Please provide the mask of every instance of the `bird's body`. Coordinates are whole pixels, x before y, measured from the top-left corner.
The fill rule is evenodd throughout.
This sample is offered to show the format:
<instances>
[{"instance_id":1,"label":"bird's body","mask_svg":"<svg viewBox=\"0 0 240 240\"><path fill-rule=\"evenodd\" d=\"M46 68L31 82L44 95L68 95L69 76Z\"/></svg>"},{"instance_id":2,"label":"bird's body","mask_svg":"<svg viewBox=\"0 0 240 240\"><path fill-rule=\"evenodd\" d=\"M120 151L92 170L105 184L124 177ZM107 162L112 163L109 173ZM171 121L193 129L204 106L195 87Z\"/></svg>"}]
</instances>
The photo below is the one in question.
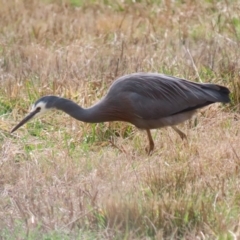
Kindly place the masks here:
<instances>
[{"instance_id":1,"label":"bird's body","mask_svg":"<svg viewBox=\"0 0 240 240\"><path fill-rule=\"evenodd\" d=\"M114 81L107 93L100 101L91 107L85 109L70 100L54 96L44 96L34 103L33 109L29 115L36 115L46 109L56 108L65 112L74 118L81 121L91 123L95 123L115 121L123 121L131 123L138 128L147 130L150 146L149 151L153 150L154 145L151 137L150 130L167 126L174 126L191 118L196 111L198 109L216 102L221 102L226 103L230 101L228 88L214 84L195 83L190 81L156 73L136 73L123 76ZM12 131L12 132L22 125L32 117L27 116L24 120L19 123ZM172 128L180 134L182 138L186 135L175 127ZM34 110L37 113L33 114Z\"/></svg>"}]
</instances>

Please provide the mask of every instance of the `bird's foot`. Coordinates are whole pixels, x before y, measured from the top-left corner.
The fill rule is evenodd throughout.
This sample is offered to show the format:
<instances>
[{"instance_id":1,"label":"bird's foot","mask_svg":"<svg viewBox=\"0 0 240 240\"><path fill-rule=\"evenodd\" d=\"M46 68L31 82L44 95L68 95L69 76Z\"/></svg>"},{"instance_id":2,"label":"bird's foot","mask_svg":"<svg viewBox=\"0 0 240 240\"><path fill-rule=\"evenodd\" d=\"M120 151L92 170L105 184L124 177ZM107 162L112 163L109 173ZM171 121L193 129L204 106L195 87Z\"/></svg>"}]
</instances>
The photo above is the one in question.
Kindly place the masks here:
<instances>
[{"instance_id":1,"label":"bird's foot","mask_svg":"<svg viewBox=\"0 0 240 240\"><path fill-rule=\"evenodd\" d=\"M187 140L187 137L185 133L180 130L175 126L172 126L172 129L176 131L178 133L182 140Z\"/></svg>"},{"instance_id":2,"label":"bird's foot","mask_svg":"<svg viewBox=\"0 0 240 240\"><path fill-rule=\"evenodd\" d=\"M181 132L179 134L182 140L183 140L187 141L187 137L185 133Z\"/></svg>"},{"instance_id":3,"label":"bird's foot","mask_svg":"<svg viewBox=\"0 0 240 240\"><path fill-rule=\"evenodd\" d=\"M153 152L153 148L149 147L145 147L145 150L149 157L150 156L151 156Z\"/></svg>"}]
</instances>

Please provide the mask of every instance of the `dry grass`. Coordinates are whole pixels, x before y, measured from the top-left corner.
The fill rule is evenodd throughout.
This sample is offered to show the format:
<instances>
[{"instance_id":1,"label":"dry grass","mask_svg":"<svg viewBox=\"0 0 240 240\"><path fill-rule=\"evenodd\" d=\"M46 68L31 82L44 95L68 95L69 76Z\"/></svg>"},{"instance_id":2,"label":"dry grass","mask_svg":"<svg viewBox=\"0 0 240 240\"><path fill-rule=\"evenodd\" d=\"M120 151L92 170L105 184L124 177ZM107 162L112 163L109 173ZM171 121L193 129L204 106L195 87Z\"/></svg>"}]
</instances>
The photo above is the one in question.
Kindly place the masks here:
<instances>
[{"instance_id":1,"label":"dry grass","mask_svg":"<svg viewBox=\"0 0 240 240\"><path fill-rule=\"evenodd\" d=\"M234 239L240 238L240 184L239 103L240 99L239 86L240 53L239 48L240 30L239 5L238 1L135 1L76 1L12 1L0 0L0 148L0 235L2 239ZM150 157L145 154L146 135L125 123L86 124L78 122L61 113L30 123L11 136L8 131L25 115L30 105L41 95L53 94L71 98L83 106L89 106L99 100L116 77L138 71L161 72L197 81L212 82L227 85L232 91L232 106L215 105L201 111L192 121L181 126L188 136L188 144L184 143L171 129L153 130L156 147L154 154Z\"/></svg>"}]
</instances>

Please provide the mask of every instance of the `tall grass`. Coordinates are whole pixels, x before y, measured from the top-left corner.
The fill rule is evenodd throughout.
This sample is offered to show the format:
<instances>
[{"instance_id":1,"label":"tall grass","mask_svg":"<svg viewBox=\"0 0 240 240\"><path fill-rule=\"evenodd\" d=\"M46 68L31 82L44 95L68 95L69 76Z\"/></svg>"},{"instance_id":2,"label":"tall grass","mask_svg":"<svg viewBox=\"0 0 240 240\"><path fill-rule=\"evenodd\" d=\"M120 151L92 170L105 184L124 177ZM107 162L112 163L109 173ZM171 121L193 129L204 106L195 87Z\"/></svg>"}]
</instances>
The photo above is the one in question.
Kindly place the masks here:
<instances>
[{"instance_id":1,"label":"tall grass","mask_svg":"<svg viewBox=\"0 0 240 240\"><path fill-rule=\"evenodd\" d=\"M240 237L239 214L240 179L239 174L240 155L238 114L240 97L239 82L240 57L239 46L240 23L238 1L108 1L48 1L26 0L12 1L0 0L0 196L0 235L2 239L236 239ZM152 130L156 147L152 157L145 154L146 135L127 123L86 124L79 122L60 112L55 113L29 123L10 136L9 131L28 111L31 104L41 96L51 94L67 97L86 107L98 101L106 92L111 83L119 76L138 71L160 72L197 81L223 84L231 89L232 104L223 106L217 104L202 110L189 122L182 124L181 129L188 134L188 143L183 142L171 129Z\"/></svg>"}]
</instances>

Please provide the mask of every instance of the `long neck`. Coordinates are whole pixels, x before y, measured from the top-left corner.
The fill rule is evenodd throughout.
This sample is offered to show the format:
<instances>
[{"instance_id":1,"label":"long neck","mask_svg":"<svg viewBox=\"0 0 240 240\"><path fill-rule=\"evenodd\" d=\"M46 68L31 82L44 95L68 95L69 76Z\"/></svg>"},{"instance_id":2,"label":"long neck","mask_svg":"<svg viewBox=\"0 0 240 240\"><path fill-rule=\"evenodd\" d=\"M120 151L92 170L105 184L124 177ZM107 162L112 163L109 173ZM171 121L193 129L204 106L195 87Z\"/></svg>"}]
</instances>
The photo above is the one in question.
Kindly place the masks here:
<instances>
[{"instance_id":1,"label":"long neck","mask_svg":"<svg viewBox=\"0 0 240 240\"><path fill-rule=\"evenodd\" d=\"M78 105L70 100L62 98L57 98L52 107L63 111L72 117L80 121L91 123L97 123L117 120L109 114L105 111L104 112L105 106L104 99L95 105L89 108L83 108Z\"/></svg>"}]
</instances>

